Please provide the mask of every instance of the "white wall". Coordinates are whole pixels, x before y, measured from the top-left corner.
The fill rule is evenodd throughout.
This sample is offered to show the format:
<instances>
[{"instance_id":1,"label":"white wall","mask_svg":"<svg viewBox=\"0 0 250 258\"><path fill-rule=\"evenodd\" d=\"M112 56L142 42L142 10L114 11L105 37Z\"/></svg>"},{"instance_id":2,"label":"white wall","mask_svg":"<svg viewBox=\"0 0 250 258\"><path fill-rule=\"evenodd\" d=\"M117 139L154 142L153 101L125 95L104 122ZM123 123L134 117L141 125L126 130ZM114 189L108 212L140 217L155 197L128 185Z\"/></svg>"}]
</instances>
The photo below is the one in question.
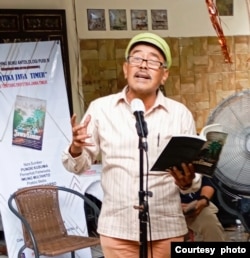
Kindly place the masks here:
<instances>
[{"instance_id":1,"label":"white wall","mask_svg":"<svg viewBox=\"0 0 250 258\"><path fill-rule=\"evenodd\" d=\"M104 1L96 0L76 0L77 12L77 19L79 35L80 38L127 38L138 33L138 31L131 31L130 12L131 9L146 9L148 14L149 30L151 27L151 20L150 9L166 9L168 14L168 21L169 29L165 30L153 31L165 37L171 36L172 37L182 37L205 36L215 36L216 34L209 17L207 6L205 0L135 0L125 0L127 1L109 0ZM223 30L225 35L248 35L250 32L248 7L246 2L250 0L234 0L234 16L221 16ZM106 21L106 31L88 31L87 20L87 15L86 8L93 9L105 9ZM128 30L126 31L110 31L109 24L108 9L126 9Z\"/></svg>"}]
</instances>

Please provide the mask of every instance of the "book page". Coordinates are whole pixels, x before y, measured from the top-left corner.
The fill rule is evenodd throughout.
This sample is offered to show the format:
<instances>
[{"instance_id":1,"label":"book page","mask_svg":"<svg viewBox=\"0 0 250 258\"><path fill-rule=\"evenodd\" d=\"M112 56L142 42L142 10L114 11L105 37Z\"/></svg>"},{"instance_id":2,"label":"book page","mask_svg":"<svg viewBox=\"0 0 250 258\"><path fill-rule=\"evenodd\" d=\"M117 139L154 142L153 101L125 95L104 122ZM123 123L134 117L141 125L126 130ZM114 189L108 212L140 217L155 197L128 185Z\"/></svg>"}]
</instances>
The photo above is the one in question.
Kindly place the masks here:
<instances>
[{"instance_id":1,"label":"book page","mask_svg":"<svg viewBox=\"0 0 250 258\"><path fill-rule=\"evenodd\" d=\"M207 138L206 135L208 132L213 131L219 132L223 132L223 126L221 124L215 123L217 124L211 124L204 126L200 132L199 136L206 139Z\"/></svg>"}]
</instances>

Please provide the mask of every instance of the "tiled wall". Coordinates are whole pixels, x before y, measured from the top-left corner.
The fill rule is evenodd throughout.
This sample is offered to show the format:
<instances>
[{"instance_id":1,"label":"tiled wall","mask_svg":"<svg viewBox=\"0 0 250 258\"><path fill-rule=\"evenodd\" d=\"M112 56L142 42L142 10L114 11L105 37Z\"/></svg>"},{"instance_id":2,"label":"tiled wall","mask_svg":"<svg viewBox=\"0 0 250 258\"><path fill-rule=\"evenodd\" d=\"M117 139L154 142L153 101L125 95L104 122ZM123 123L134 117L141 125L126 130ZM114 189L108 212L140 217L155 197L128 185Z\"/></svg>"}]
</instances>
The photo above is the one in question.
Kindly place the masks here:
<instances>
[{"instance_id":1,"label":"tiled wall","mask_svg":"<svg viewBox=\"0 0 250 258\"><path fill-rule=\"evenodd\" d=\"M250 87L250 36L233 36L227 38L227 43L233 63L229 64L224 62L224 58L217 37L174 38L166 38L172 51L173 62L168 80L164 88L164 93L169 97L177 100L185 104L191 111L195 119L198 132L205 125L209 115L219 104L223 100L236 92L241 91ZM89 39L80 41L82 68L82 85L86 108L92 99L120 91L126 83L123 77L122 65L124 61L124 53L129 39Z\"/></svg>"}]
</instances>

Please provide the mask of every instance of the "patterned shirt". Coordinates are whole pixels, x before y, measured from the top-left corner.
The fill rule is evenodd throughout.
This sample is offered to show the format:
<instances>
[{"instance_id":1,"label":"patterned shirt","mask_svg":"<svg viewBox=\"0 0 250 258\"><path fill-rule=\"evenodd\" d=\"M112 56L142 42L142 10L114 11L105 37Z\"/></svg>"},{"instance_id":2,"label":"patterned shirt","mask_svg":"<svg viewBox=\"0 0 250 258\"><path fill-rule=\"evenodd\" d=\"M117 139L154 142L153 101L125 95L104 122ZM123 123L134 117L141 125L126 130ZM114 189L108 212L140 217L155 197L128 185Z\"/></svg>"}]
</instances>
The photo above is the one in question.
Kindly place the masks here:
<instances>
[{"instance_id":1,"label":"patterned shirt","mask_svg":"<svg viewBox=\"0 0 250 258\"><path fill-rule=\"evenodd\" d=\"M68 149L64 151L62 159L66 169L74 173L79 174L84 173L97 158L99 151L101 154L102 165L101 182L104 194L101 211L98 224L98 232L103 235L118 238L139 241L139 211L133 207L139 205L140 173L139 160L140 162L139 145L139 137L135 128L136 121L129 104L126 99L126 94L127 86L122 92L97 99L91 103L82 121L88 113L91 115L91 120L88 126L88 133L92 134L91 142L96 146L85 147L80 157L74 158L69 154ZM173 177L168 173L164 171L149 171L163 149L170 139L172 135L183 134L196 135L195 124L190 111L183 104L165 97L159 90L154 106L145 112L144 116L148 129L147 144L148 142L148 150L147 155L143 155L144 180L143 181L144 189L148 186L148 191L152 192L153 196L148 198L149 215L151 228L152 240L168 238L184 235L187 231L185 219L182 211L180 199L180 189L175 185ZM193 191L198 189L200 185L200 175L196 174L192 187L188 190ZM146 174L148 174L148 181L146 181Z\"/></svg>"}]
</instances>

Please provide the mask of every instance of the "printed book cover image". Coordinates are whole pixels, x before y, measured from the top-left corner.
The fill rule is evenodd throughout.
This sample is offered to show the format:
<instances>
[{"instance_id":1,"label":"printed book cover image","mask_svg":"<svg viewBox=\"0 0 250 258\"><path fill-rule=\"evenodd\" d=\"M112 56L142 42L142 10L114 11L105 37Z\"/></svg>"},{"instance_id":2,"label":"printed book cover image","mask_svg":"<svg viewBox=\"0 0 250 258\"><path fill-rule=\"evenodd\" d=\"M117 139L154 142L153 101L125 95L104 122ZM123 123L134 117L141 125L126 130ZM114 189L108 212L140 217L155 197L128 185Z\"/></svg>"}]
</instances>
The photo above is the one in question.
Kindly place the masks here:
<instances>
[{"instance_id":1,"label":"printed book cover image","mask_svg":"<svg viewBox=\"0 0 250 258\"><path fill-rule=\"evenodd\" d=\"M223 147L225 143L227 137L227 133L223 132L214 131L210 131L206 133L206 135L207 141L205 142L198 155L196 159L192 160L197 172L211 177L213 176L215 168L219 160L220 155Z\"/></svg>"},{"instance_id":2,"label":"printed book cover image","mask_svg":"<svg viewBox=\"0 0 250 258\"><path fill-rule=\"evenodd\" d=\"M42 149L44 129L46 109L46 100L17 95L16 98L14 110L13 125L13 133L12 144L24 147L40 150Z\"/></svg>"}]
</instances>

